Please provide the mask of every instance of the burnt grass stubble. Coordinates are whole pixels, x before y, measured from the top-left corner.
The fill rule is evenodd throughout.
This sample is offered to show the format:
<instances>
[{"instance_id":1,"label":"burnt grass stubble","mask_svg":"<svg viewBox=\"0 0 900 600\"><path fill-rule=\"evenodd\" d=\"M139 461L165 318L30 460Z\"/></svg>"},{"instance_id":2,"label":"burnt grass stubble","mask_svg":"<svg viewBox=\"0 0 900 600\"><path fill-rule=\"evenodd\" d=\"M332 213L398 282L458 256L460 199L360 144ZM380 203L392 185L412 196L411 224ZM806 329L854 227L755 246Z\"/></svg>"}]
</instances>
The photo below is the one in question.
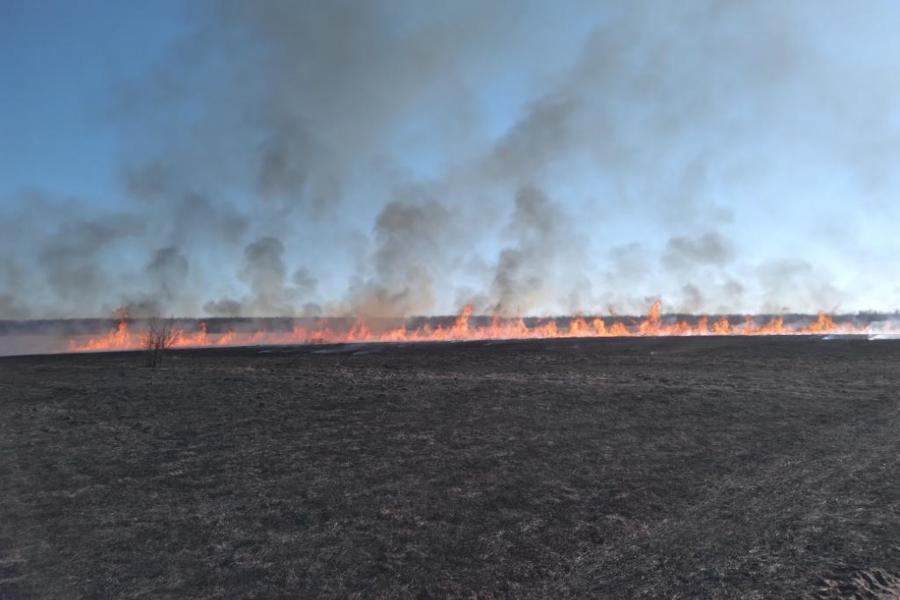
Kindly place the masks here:
<instances>
[{"instance_id":1,"label":"burnt grass stubble","mask_svg":"<svg viewBox=\"0 0 900 600\"><path fill-rule=\"evenodd\" d=\"M580 340L224 349L171 352L160 369L147 369L140 353L8 357L0 362L0 598L305 598L309 597L740 598L798 597L828 588L836 598L859 573L900 574L900 342L799 338L723 338Z\"/></svg>"}]
</instances>

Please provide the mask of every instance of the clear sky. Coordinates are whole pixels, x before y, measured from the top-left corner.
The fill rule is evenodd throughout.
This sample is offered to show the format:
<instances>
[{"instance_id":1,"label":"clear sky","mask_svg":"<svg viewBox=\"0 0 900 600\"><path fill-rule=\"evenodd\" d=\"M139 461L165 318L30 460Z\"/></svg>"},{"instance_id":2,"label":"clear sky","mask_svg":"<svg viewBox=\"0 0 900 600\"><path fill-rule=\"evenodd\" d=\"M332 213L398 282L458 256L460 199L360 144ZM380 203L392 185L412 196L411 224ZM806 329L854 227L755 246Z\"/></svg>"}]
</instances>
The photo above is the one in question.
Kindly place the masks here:
<instances>
[{"instance_id":1,"label":"clear sky","mask_svg":"<svg viewBox=\"0 0 900 600\"><path fill-rule=\"evenodd\" d=\"M151 3L90 1L76 3L59 0L41 0L36 2L4 2L0 10L0 79L3 91L0 95L0 130L4 139L2 161L2 193L8 198L23 188L38 187L61 194L76 194L109 201L117 189L116 133L108 121L112 102L111 95L116 82L142 76L165 55L166 50L185 31L177 2L160 1Z\"/></svg>"},{"instance_id":2,"label":"clear sky","mask_svg":"<svg viewBox=\"0 0 900 600\"><path fill-rule=\"evenodd\" d=\"M188 316L304 314L444 314L471 302L479 312L534 314L640 312L658 296L671 311L729 312L894 310L900 306L900 186L896 166L900 157L900 6L892 2L767 2L456 2L445 5L419 2L82 2L6 0L0 11L0 319L105 315L118 308Z\"/></svg>"}]
</instances>

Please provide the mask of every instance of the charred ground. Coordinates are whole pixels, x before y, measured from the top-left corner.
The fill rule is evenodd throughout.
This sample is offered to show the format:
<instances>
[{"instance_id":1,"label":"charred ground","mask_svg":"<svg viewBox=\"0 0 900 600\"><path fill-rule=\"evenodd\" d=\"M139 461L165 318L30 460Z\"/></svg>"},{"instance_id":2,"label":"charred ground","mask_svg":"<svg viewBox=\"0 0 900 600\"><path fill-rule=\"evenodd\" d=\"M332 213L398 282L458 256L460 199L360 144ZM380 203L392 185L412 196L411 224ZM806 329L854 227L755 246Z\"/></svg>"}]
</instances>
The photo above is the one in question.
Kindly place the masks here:
<instances>
[{"instance_id":1,"label":"charred ground","mask_svg":"<svg viewBox=\"0 0 900 600\"><path fill-rule=\"evenodd\" d=\"M900 340L708 337L226 349L173 352L160 369L146 369L139 353L0 358L0 598L442 597L446 596L513 597L794 597L830 587L832 596L900 572Z\"/></svg>"}]
</instances>

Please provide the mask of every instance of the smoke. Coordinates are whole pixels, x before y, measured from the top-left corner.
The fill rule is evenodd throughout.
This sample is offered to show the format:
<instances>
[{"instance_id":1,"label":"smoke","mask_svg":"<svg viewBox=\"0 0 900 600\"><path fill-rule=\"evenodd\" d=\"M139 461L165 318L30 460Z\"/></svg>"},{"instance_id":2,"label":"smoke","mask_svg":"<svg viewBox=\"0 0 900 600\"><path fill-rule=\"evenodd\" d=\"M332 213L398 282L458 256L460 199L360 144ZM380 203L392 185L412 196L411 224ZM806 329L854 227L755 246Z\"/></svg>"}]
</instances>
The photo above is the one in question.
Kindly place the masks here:
<instances>
[{"instance_id":1,"label":"smoke","mask_svg":"<svg viewBox=\"0 0 900 600\"><path fill-rule=\"evenodd\" d=\"M187 258L180 254L177 248L171 247L158 249L145 269L155 285L163 299L170 301L177 297L180 290L184 289L187 279L189 267Z\"/></svg>"},{"instance_id":2,"label":"smoke","mask_svg":"<svg viewBox=\"0 0 900 600\"><path fill-rule=\"evenodd\" d=\"M443 252L452 246L455 227L454 218L446 208L436 202L428 201L417 203L394 201L385 206L375 221L375 247L372 257L374 272L370 278L357 280L351 287L349 301L350 311L359 315L380 317L425 314L434 306L436 295L441 289L447 257Z\"/></svg>"},{"instance_id":3,"label":"smoke","mask_svg":"<svg viewBox=\"0 0 900 600\"><path fill-rule=\"evenodd\" d=\"M305 297L310 297L315 293L318 283L316 279L304 268L300 268L292 274L291 279L299 295Z\"/></svg>"},{"instance_id":4,"label":"smoke","mask_svg":"<svg viewBox=\"0 0 900 600\"><path fill-rule=\"evenodd\" d=\"M4 198L0 235L0 318L104 315L121 306L134 312L202 316L341 314L396 316L455 312L468 301L484 312L531 315L567 312L640 312L657 296L673 309L694 312L895 308L898 288L889 275L900 247L889 225L900 217L895 201L900 132L893 107L900 67L886 59L900 50L893 34L900 15L893 7L803 2L570 2L561 10L539 2L260 2L223 0L191 5L184 16L186 32L149 71L111 82L108 128L118 141L120 198L81 198L30 190Z\"/></svg>"},{"instance_id":5,"label":"smoke","mask_svg":"<svg viewBox=\"0 0 900 600\"><path fill-rule=\"evenodd\" d=\"M23 319L27 319L31 317L31 313L28 308L19 304L17 299L10 294L0 295L0 314L4 315L5 319L19 320Z\"/></svg>"},{"instance_id":6,"label":"smoke","mask_svg":"<svg viewBox=\"0 0 900 600\"><path fill-rule=\"evenodd\" d=\"M268 316L275 315L292 316L298 312L297 308L301 302L314 294L317 282L305 269L299 269L288 279L286 266L283 258L284 246L280 240L272 237L263 237L246 245L238 276L249 288L249 293L241 300L226 298L206 301L203 308L205 312L214 316Z\"/></svg>"},{"instance_id":7,"label":"smoke","mask_svg":"<svg viewBox=\"0 0 900 600\"><path fill-rule=\"evenodd\" d=\"M131 215L111 215L90 219L73 216L51 228L33 258L34 263L31 269L14 264L7 270L7 278L20 284L10 288L13 293L38 289L43 293L38 300L54 307L53 316L73 313L81 306L101 306L110 300L107 290L118 287L118 276L104 258L126 242L140 235L143 231L143 224ZM10 305L27 305L28 295L14 295ZM27 248L31 243L22 232L15 236ZM21 247L11 257L21 252Z\"/></svg>"},{"instance_id":8,"label":"smoke","mask_svg":"<svg viewBox=\"0 0 900 600\"><path fill-rule=\"evenodd\" d=\"M817 304L823 310L834 312L840 308L844 299L843 294L837 289L810 264L801 260L779 260L765 263L758 268L757 274L762 291L763 305L767 312L784 312L791 310L789 306L776 304L774 299L790 296L795 297L799 295L802 302L807 305Z\"/></svg>"},{"instance_id":9,"label":"smoke","mask_svg":"<svg viewBox=\"0 0 900 600\"><path fill-rule=\"evenodd\" d=\"M662 261L666 267L676 269L689 269L696 265L723 265L731 261L734 255L727 240L717 233L707 233L695 238L677 236L669 239Z\"/></svg>"},{"instance_id":10,"label":"smoke","mask_svg":"<svg viewBox=\"0 0 900 600\"><path fill-rule=\"evenodd\" d=\"M265 237L249 244L245 247L243 260L239 277L250 286L251 295L246 303L253 313L270 314L291 314L293 301L294 290L285 286L286 270L282 257L284 250L283 244L275 238Z\"/></svg>"},{"instance_id":11,"label":"smoke","mask_svg":"<svg viewBox=\"0 0 900 600\"><path fill-rule=\"evenodd\" d=\"M487 175L517 181L528 180L545 167L567 153L574 134L571 130L573 113L577 107L575 101L569 98L551 96L537 101L527 108L525 114L508 133L502 136L485 162L484 169Z\"/></svg>"},{"instance_id":12,"label":"smoke","mask_svg":"<svg viewBox=\"0 0 900 600\"><path fill-rule=\"evenodd\" d=\"M583 285L581 278L572 278L572 273L577 271L583 258L578 250L582 247L571 228L572 223L565 213L538 188L528 185L519 190L515 197L515 208L508 227L509 233L516 238L515 243L501 250L491 287L492 311L498 314L528 314L544 302L565 298L566 287Z\"/></svg>"}]
</instances>

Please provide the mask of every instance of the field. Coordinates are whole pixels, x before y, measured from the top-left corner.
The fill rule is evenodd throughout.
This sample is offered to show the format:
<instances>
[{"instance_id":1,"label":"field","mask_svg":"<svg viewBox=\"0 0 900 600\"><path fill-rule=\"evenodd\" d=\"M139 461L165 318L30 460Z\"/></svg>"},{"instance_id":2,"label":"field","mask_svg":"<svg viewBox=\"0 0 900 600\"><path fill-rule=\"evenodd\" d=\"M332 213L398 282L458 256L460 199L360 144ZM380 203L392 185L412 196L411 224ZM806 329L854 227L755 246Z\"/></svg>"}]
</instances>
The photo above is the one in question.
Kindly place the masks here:
<instances>
[{"instance_id":1,"label":"field","mask_svg":"<svg viewBox=\"0 0 900 600\"><path fill-rule=\"evenodd\" d=\"M900 340L707 337L219 349L172 352L159 370L145 368L140 352L0 358L0 598L507 598L730 598L847 597L855 591L900 590L900 507Z\"/></svg>"}]
</instances>

